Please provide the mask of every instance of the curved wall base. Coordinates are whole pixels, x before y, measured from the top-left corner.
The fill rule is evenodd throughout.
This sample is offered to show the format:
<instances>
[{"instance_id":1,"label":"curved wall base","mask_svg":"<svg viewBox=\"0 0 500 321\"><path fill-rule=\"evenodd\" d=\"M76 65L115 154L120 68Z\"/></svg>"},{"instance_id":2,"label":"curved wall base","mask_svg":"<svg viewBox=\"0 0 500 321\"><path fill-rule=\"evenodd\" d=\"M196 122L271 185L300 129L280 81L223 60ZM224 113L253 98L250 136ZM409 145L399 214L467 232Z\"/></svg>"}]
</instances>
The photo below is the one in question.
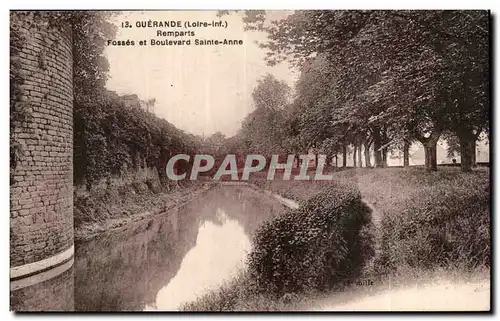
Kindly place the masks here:
<instances>
[{"instance_id":1,"label":"curved wall base","mask_svg":"<svg viewBox=\"0 0 500 321\"><path fill-rule=\"evenodd\" d=\"M43 260L11 268L10 271L11 287L11 291L45 281L58 275L70 268L73 264L74 260L74 245L68 249L58 254Z\"/></svg>"}]
</instances>

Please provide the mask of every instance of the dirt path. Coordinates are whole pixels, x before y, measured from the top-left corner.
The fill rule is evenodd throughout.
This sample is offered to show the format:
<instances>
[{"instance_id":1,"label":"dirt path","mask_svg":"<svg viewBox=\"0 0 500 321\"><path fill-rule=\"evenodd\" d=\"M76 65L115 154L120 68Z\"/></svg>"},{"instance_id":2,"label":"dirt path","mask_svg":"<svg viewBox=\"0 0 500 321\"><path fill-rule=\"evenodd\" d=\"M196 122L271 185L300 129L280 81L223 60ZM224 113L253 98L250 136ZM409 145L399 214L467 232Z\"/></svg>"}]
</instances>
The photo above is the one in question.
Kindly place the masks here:
<instances>
[{"instance_id":1,"label":"dirt path","mask_svg":"<svg viewBox=\"0 0 500 321\"><path fill-rule=\"evenodd\" d=\"M444 279L437 282L404 286L390 289L390 284L374 288L354 289L345 292L333 294L329 297L322 299L311 307L312 310L321 311L488 311L490 308L490 284L489 280L480 280L472 282L448 280Z\"/></svg>"}]
</instances>

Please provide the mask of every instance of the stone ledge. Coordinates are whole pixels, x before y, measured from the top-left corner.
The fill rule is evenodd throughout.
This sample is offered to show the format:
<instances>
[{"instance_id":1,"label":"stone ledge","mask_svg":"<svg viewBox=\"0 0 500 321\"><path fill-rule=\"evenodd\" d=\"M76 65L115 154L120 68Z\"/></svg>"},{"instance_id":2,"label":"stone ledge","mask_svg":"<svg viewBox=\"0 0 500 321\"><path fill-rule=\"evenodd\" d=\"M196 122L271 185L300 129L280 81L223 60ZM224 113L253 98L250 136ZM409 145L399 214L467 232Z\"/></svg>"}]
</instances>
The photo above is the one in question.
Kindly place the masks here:
<instances>
[{"instance_id":1,"label":"stone ledge","mask_svg":"<svg viewBox=\"0 0 500 321\"><path fill-rule=\"evenodd\" d=\"M49 269L54 266L59 265L63 263L73 257L74 253L74 244L70 248L60 253L46 259L39 261L19 266L13 267L10 270L10 279L17 279L35 274Z\"/></svg>"},{"instance_id":2,"label":"stone ledge","mask_svg":"<svg viewBox=\"0 0 500 321\"><path fill-rule=\"evenodd\" d=\"M30 286L52 279L57 276L61 274L71 268L74 262L74 258L72 256L68 261L53 268L37 274L16 280L11 280L10 285L10 290L13 291L21 289Z\"/></svg>"}]
</instances>

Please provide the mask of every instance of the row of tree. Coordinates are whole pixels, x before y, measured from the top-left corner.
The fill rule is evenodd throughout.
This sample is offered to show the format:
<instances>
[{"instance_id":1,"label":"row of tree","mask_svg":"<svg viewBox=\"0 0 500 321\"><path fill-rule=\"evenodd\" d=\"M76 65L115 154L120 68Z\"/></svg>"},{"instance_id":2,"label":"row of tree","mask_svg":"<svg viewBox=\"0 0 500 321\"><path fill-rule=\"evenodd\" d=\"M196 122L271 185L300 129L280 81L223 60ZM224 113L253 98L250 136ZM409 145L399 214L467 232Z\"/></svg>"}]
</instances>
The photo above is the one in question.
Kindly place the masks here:
<instances>
[{"instance_id":1,"label":"row of tree","mask_svg":"<svg viewBox=\"0 0 500 321\"><path fill-rule=\"evenodd\" d=\"M438 140L444 138L450 142L450 148L460 150L462 171L470 171L475 161L475 146L481 132L490 135L489 39L490 21L487 11L297 11L285 19L266 23L265 13L246 13L245 21L250 29L265 29L269 34L269 41L262 45L267 51L267 61L271 65L286 59L301 70L293 98L289 86L268 75L261 80L253 94L256 110L246 118L238 138L243 149L253 152L268 153L303 153L312 148L330 156L342 153L346 165L347 148L351 146L360 158L361 146L364 146L366 164L370 166L370 150L374 151L375 166L386 166L387 152L393 148L403 149L405 166L409 164L409 147L418 140L424 146L426 167L434 171L437 167L436 149Z\"/></svg>"}]
</instances>

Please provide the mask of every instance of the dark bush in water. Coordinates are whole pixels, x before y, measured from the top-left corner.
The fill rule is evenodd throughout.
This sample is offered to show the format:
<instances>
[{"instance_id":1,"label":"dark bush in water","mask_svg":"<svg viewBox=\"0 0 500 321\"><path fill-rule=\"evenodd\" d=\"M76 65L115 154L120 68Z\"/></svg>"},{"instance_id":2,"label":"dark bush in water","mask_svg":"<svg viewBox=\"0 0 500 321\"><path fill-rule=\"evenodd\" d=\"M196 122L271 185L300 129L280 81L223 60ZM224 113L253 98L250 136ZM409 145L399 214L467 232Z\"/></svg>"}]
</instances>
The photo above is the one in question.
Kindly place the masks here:
<instances>
[{"instance_id":1,"label":"dark bush in water","mask_svg":"<svg viewBox=\"0 0 500 321\"><path fill-rule=\"evenodd\" d=\"M488 177L481 177L473 173L459 176L453 179L435 183L434 185L423 188L418 195L406 201L405 209L401 212L387 213L382 218L382 253L376 265L387 272L393 269L404 266L429 268L437 266L452 266L470 268L481 265L490 266L490 186Z\"/></svg>"},{"instance_id":2,"label":"dark bush in water","mask_svg":"<svg viewBox=\"0 0 500 321\"><path fill-rule=\"evenodd\" d=\"M373 242L369 228L371 228L371 210L362 202L360 192L349 186L336 186L332 185L311 198L298 209L287 211L261 226L257 231L253 240L253 249L249 256L249 272L258 289L279 294L290 292L296 292L309 289L325 290L339 282L356 277L359 273L365 262L373 253Z\"/></svg>"}]
</instances>

